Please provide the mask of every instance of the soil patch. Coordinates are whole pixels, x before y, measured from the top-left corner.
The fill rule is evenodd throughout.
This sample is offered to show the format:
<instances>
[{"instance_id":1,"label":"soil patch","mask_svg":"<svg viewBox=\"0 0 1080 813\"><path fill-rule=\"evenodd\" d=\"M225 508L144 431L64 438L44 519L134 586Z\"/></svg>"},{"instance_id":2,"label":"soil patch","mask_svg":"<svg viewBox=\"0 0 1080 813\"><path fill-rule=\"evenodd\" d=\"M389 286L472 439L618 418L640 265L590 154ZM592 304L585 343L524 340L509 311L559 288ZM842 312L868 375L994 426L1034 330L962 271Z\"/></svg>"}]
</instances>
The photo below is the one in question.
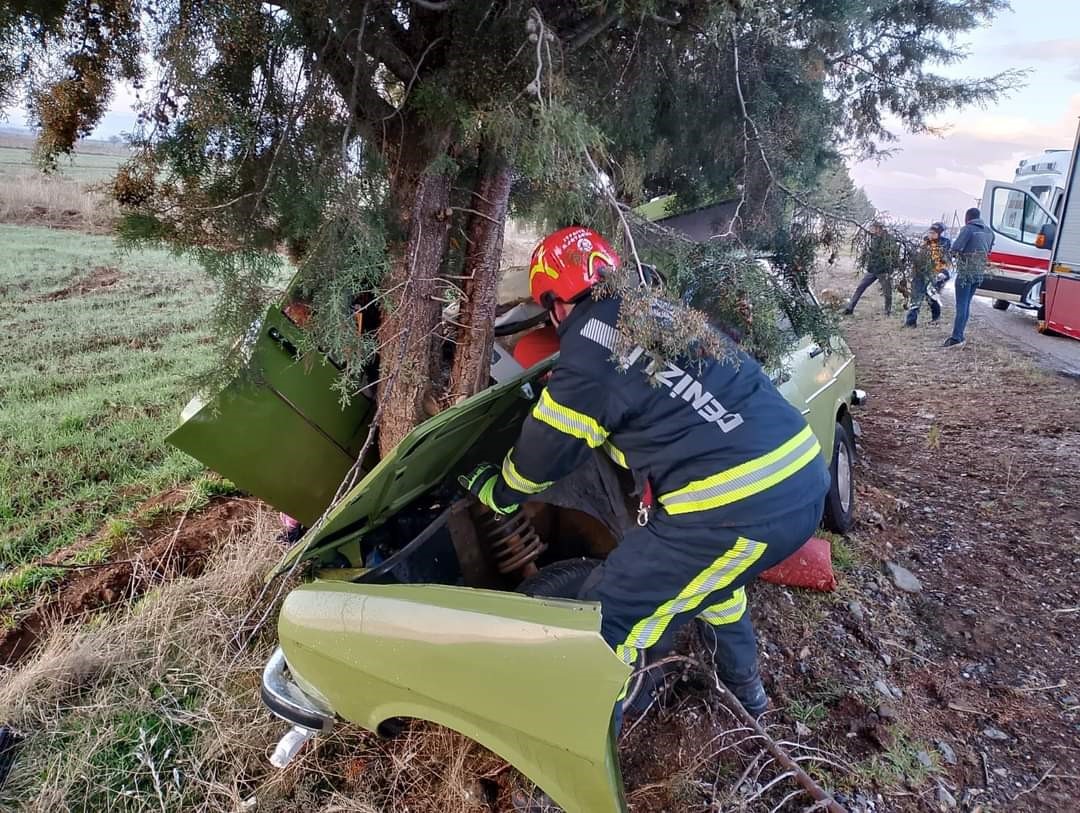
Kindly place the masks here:
<instances>
[{"instance_id":1,"label":"soil patch","mask_svg":"<svg viewBox=\"0 0 1080 813\"><path fill-rule=\"evenodd\" d=\"M208 557L230 537L250 527L257 505L244 498L216 498L198 512L171 513L147 527L136 529L131 540L112 552L109 561L98 564L71 567L69 575L61 581L50 595L17 618L13 626L0 632L0 665L12 665L31 652L51 626L83 618L88 614L127 602L159 584L178 577L199 575ZM48 566L64 566L64 560L92 544L92 539L53 553L39 564ZM165 492L158 504L175 506L178 492Z\"/></svg>"},{"instance_id":2,"label":"soil patch","mask_svg":"<svg viewBox=\"0 0 1080 813\"><path fill-rule=\"evenodd\" d=\"M117 268L108 266L97 266L86 276L61 289L49 293L39 297L36 301L56 301L84 295L103 289L109 288L117 284L121 278L121 274Z\"/></svg>"}]
</instances>

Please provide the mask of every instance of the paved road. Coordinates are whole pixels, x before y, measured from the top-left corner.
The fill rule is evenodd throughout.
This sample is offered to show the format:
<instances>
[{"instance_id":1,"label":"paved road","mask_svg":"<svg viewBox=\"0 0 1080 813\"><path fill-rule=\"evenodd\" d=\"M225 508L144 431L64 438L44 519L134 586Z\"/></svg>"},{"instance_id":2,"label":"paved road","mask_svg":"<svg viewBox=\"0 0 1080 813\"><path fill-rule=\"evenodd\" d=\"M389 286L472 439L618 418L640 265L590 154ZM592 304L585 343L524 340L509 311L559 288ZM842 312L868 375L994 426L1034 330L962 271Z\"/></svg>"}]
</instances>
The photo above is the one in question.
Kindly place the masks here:
<instances>
[{"instance_id":1,"label":"paved road","mask_svg":"<svg viewBox=\"0 0 1080 813\"><path fill-rule=\"evenodd\" d=\"M1022 351L1032 355L1039 364L1051 370L1071 376L1080 377L1080 340L1057 336L1049 336L1038 333L1035 327L1036 321L1035 312L1012 306L1006 311L993 310L991 298L976 295L972 309L972 323L966 332L970 338L972 332L991 332L1004 341ZM947 322L951 317L949 307L943 317ZM946 294L951 296L951 284Z\"/></svg>"}]
</instances>

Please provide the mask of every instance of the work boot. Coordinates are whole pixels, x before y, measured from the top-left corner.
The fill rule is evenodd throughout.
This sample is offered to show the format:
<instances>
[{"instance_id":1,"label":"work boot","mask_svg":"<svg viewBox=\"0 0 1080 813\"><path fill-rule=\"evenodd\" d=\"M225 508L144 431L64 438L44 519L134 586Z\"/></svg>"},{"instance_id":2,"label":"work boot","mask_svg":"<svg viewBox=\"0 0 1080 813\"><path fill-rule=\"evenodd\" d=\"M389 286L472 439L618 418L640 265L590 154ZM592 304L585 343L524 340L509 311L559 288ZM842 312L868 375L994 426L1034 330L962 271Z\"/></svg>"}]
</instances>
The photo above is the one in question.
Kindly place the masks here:
<instances>
[{"instance_id":1,"label":"work boot","mask_svg":"<svg viewBox=\"0 0 1080 813\"><path fill-rule=\"evenodd\" d=\"M759 674L755 671L752 676L739 680L730 680L718 674L722 683L739 701L747 712L755 719L759 718L768 708L768 698L766 694Z\"/></svg>"},{"instance_id":2,"label":"work boot","mask_svg":"<svg viewBox=\"0 0 1080 813\"><path fill-rule=\"evenodd\" d=\"M853 308L849 307L845 307L842 311L843 316L844 315L849 316L853 314Z\"/></svg>"}]
</instances>

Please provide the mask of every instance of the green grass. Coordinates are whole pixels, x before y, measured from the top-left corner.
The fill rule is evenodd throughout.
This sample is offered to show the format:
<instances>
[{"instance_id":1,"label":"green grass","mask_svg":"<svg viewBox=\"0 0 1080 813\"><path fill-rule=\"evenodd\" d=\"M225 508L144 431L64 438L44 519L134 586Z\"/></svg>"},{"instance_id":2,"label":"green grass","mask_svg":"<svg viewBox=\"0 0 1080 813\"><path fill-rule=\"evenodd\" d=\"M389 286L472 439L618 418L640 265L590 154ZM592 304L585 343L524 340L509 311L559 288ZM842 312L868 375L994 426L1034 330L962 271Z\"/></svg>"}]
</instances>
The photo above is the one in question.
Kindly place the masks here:
<instances>
[{"instance_id":1,"label":"green grass","mask_svg":"<svg viewBox=\"0 0 1080 813\"><path fill-rule=\"evenodd\" d=\"M903 732L897 731L890 747L881 754L876 754L855 764L855 778L863 784L872 784L881 789L890 789L904 786L914 789L921 787L939 768L936 753L923 743L910 737ZM929 766L920 761L918 756L920 752L931 757Z\"/></svg>"},{"instance_id":2,"label":"green grass","mask_svg":"<svg viewBox=\"0 0 1080 813\"><path fill-rule=\"evenodd\" d=\"M849 542L844 536L820 528L817 532L817 536L826 539L830 544L832 564L835 570L840 573L851 572L859 562L858 555Z\"/></svg>"},{"instance_id":3,"label":"green grass","mask_svg":"<svg viewBox=\"0 0 1080 813\"><path fill-rule=\"evenodd\" d=\"M828 715L828 711L824 702L816 702L800 698L791 700L785 710L790 717L812 727L826 719Z\"/></svg>"},{"instance_id":4,"label":"green grass","mask_svg":"<svg viewBox=\"0 0 1080 813\"><path fill-rule=\"evenodd\" d=\"M62 176L88 183L94 183L110 179L115 173L117 169L126 159L124 155L112 155L77 153L72 157L59 159L58 168ZM38 170L33 161L31 148L25 147L0 146L0 181L28 175L38 175Z\"/></svg>"},{"instance_id":5,"label":"green grass","mask_svg":"<svg viewBox=\"0 0 1080 813\"><path fill-rule=\"evenodd\" d=\"M8 572L0 573L0 629L5 629L9 624L12 618L4 612L20 605L36 592L39 588L48 583L62 572L59 569L34 565L27 565Z\"/></svg>"},{"instance_id":6,"label":"green grass","mask_svg":"<svg viewBox=\"0 0 1080 813\"><path fill-rule=\"evenodd\" d=\"M38 228L0 225L0 293L5 311L0 328L0 460L0 572L47 553L99 528L111 516L128 510L144 498L199 475L201 468L194 460L164 444L164 439L192 390L192 379L214 363L213 347L206 344L208 316L214 295L199 269L164 252L141 251L120 255L112 238ZM76 287L102 267L120 278L111 286L79 291ZM122 538L128 527L111 526L109 537ZM57 293L74 287L69 296L58 298Z\"/></svg>"}]
</instances>

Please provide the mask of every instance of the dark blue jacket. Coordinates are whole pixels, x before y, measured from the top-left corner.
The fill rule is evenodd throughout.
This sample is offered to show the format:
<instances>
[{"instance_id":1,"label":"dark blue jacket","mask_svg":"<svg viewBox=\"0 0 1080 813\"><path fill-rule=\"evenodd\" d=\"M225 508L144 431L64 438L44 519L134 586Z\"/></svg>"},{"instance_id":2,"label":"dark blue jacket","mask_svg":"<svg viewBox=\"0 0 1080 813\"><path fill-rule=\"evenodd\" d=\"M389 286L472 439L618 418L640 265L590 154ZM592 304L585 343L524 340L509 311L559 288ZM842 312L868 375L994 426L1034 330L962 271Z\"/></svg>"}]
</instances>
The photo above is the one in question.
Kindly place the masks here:
<instances>
[{"instance_id":1,"label":"dark blue jacket","mask_svg":"<svg viewBox=\"0 0 1080 813\"><path fill-rule=\"evenodd\" d=\"M985 273L986 259L992 248L994 241L994 233L982 220L977 218L969 222L961 229L952 245L952 252L957 256L957 279L962 282L971 280L980 281Z\"/></svg>"},{"instance_id":2,"label":"dark blue jacket","mask_svg":"<svg viewBox=\"0 0 1080 813\"><path fill-rule=\"evenodd\" d=\"M662 364L638 347L621 359L613 359L620 299L608 298L579 304L559 328L561 354L550 381L523 427L517 443L504 460L495 499L501 505L519 504L582 464L591 450L602 447L617 463L648 479L662 509L672 516L719 508L715 524L734 526L759 522L765 517L799 509L823 498L830 479L821 448L801 413L786 401L757 363L730 343L725 360L681 358Z\"/></svg>"}]
</instances>

